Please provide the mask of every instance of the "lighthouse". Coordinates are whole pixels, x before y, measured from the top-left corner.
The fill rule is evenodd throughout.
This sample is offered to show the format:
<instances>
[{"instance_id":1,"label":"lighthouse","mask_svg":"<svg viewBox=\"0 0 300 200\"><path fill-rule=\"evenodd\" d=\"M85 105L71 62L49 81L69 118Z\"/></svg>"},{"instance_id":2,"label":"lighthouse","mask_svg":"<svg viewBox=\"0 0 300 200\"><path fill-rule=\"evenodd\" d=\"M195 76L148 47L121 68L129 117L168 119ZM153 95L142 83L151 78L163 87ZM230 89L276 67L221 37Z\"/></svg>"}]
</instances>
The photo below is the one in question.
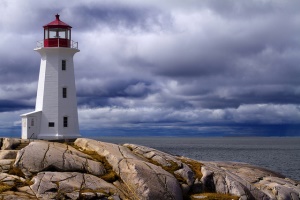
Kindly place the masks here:
<instances>
[{"instance_id":1,"label":"lighthouse","mask_svg":"<svg viewBox=\"0 0 300 200\"><path fill-rule=\"evenodd\" d=\"M41 57L40 68L36 100L35 111L21 115L22 121L22 139L45 139L49 140L68 139L72 139L80 137L78 119L76 92L74 70L73 56L79 51L78 47L78 43L71 40L71 26L61 21L57 13L55 20L43 26L44 30L44 40L37 43L37 46L34 50L38 52Z\"/></svg>"}]
</instances>

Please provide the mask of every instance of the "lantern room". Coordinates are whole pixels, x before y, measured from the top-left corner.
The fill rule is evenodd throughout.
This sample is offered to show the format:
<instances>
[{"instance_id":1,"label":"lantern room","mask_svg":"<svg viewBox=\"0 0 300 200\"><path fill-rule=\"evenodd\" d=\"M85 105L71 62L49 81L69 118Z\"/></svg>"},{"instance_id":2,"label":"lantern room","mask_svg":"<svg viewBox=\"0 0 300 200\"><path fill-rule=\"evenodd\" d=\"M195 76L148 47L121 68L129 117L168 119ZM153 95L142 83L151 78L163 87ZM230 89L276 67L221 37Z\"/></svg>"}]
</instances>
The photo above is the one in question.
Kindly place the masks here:
<instances>
[{"instance_id":1,"label":"lantern room","mask_svg":"<svg viewBox=\"0 0 300 200\"><path fill-rule=\"evenodd\" d=\"M67 24L63 22L59 19L59 15L57 13L55 20L44 26L44 47L65 47L70 48L71 34L71 29L72 27Z\"/></svg>"}]
</instances>

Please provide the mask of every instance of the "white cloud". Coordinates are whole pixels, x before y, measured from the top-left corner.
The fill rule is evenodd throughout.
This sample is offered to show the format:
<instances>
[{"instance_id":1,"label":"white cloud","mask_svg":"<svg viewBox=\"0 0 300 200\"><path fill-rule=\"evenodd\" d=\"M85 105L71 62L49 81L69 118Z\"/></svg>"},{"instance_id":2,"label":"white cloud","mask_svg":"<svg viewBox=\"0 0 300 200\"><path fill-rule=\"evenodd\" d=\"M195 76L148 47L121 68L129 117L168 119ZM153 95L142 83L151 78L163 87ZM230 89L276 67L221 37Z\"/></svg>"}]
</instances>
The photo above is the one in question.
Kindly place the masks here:
<instances>
[{"instance_id":1,"label":"white cloud","mask_svg":"<svg viewBox=\"0 0 300 200\"><path fill-rule=\"evenodd\" d=\"M18 84L20 83L11 84L7 84L0 87L0 100L6 99L10 99L19 100L25 97L32 96L30 95L36 94L37 87L37 83L35 82L31 82L33 83ZM26 100L28 100L27 98Z\"/></svg>"},{"instance_id":2,"label":"white cloud","mask_svg":"<svg viewBox=\"0 0 300 200\"><path fill-rule=\"evenodd\" d=\"M32 111L30 110L18 110L20 111L6 112L1 112L0 117L0 130L14 127L20 127L21 125L21 119L20 115ZM0 134L4 134L2 133L0 132ZM20 134L21 136L21 131Z\"/></svg>"},{"instance_id":3,"label":"white cloud","mask_svg":"<svg viewBox=\"0 0 300 200\"><path fill-rule=\"evenodd\" d=\"M93 127L110 126L140 126L151 123L162 124L166 126L189 127L195 124L216 123L264 123L268 124L283 123L297 123L299 119L299 87L300 61L299 30L300 15L297 9L300 3L295 1L266 0L232 1L202 0L178 1L171 0L161 1L142 1L130 0L125 3L121 1L61 1L57 0L38 2L31 0L27 1L3 0L0 4L1 19L0 26L1 47L0 52L0 101L2 111L13 110L16 100L21 110L34 103L39 67L39 55L32 51L36 41L43 38L43 25L53 20L56 13L61 14L61 19L73 27L72 38L79 43L80 52L74 56L77 88L79 98L81 126L86 129ZM4 116L2 124L11 123ZM3 112L0 116L8 114Z\"/></svg>"},{"instance_id":4,"label":"white cloud","mask_svg":"<svg viewBox=\"0 0 300 200\"><path fill-rule=\"evenodd\" d=\"M257 105L243 105L238 108L235 112L232 112L232 115L235 121L239 123L256 123L265 124L263 123L270 124L295 124L299 123L300 115L300 106L298 105L283 105L263 104L259 104Z\"/></svg>"},{"instance_id":5,"label":"white cloud","mask_svg":"<svg viewBox=\"0 0 300 200\"><path fill-rule=\"evenodd\" d=\"M149 107L141 107L129 108L117 107L87 108L81 108L79 111L80 121L82 125L81 129L91 129L107 127L121 127L130 125L133 126L139 126L142 124L153 124L157 123L157 126L168 126L179 127L183 126L187 127L190 125L196 125L200 128L208 124L215 124L213 123L223 124L232 123L232 120L239 124L257 123L260 124L297 124L300 118L300 107L297 105L275 105L257 104L255 105L243 105L236 109L186 109L167 109L148 106Z\"/></svg>"}]
</instances>

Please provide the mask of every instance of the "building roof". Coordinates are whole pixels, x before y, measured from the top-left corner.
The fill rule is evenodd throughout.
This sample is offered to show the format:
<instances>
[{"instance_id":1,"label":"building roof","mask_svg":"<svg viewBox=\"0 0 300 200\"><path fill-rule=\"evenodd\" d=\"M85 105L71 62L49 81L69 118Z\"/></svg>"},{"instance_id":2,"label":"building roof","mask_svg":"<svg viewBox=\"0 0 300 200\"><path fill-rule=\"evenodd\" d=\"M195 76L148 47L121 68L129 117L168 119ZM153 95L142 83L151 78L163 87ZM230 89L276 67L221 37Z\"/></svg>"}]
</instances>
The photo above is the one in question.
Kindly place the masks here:
<instances>
[{"instance_id":1,"label":"building roof","mask_svg":"<svg viewBox=\"0 0 300 200\"><path fill-rule=\"evenodd\" d=\"M56 19L53 21L49 23L42 27L47 28L72 28L72 27L59 19L60 14L59 16L58 14L54 16L56 16Z\"/></svg>"},{"instance_id":2,"label":"building roof","mask_svg":"<svg viewBox=\"0 0 300 200\"><path fill-rule=\"evenodd\" d=\"M43 111L33 111L31 112L30 112L20 115L22 117L31 116L29 115L37 114Z\"/></svg>"}]
</instances>

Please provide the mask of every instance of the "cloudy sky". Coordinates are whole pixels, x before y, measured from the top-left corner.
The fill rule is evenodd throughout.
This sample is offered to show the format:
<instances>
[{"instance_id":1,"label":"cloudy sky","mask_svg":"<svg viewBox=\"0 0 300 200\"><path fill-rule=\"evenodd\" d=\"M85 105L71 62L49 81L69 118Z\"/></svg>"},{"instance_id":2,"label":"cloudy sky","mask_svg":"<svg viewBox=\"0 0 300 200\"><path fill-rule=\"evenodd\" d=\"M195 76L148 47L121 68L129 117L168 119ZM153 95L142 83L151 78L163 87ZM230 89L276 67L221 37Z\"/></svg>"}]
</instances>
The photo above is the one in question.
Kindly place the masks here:
<instances>
[{"instance_id":1,"label":"cloudy sky","mask_svg":"<svg viewBox=\"0 0 300 200\"><path fill-rule=\"evenodd\" d=\"M232 135L300 135L300 1L296 0L285 1L281 0L160 0L82 0L74 1L0 0L0 135L13 135L20 134L20 119L19 115L34 110L39 69L40 55L33 51L37 41L43 39L43 30L42 26L54 20L56 12L61 15L61 20L72 26L72 39L79 42L80 53L74 56L76 83L78 100L80 128L83 135L197 135L201 136Z\"/></svg>"}]
</instances>

